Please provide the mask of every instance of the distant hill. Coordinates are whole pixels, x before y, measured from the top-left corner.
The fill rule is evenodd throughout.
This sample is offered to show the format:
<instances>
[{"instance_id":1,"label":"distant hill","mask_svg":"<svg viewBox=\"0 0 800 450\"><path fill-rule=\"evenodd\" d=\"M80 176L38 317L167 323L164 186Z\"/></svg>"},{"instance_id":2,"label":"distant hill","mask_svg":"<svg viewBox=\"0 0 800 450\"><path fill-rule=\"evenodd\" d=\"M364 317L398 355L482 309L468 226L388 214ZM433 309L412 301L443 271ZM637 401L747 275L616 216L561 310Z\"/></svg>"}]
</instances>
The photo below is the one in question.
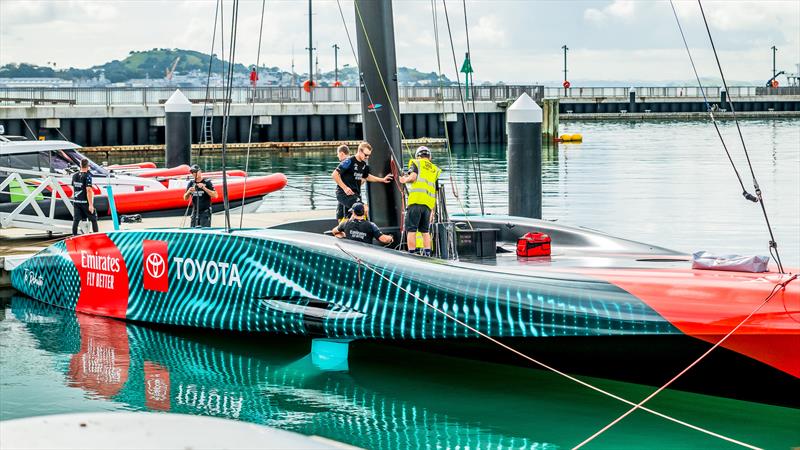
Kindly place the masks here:
<instances>
[{"instance_id":1,"label":"distant hill","mask_svg":"<svg viewBox=\"0 0 800 450\"><path fill-rule=\"evenodd\" d=\"M121 61L116 60L90 68L94 70L103 70L107 79L113 82L124 81L137 78L163 78L177 59L176 72L186 73L196 70L203 72L208 70L210 55L195 51L189 50L160 48L144 51L131 51L127 57ZM229 62L221 61L218 56L213 55L212 72L221 73L228 69ZM248 68L241 64L235 64L233 69L237 72L248 72Z\"/></svg>"},{"instance_id":2,"label":"distant hill","mask_svg":"<svg viewBox=\"0 0 800 450\"><path fill-rule=\"evenodd\" d=\"M150 50L129 52L128 56L121 60L115 60L86 69L71 68L58 70L26 63L10 64L0 67L0 77L50 77L71 80L83 80L97 78L101 72L109 82L124 82L129 80L146 78L155 79L163 79L176 60L175 72L184 74L197 71L203 73L208 71L210 55L198 51L178 49L156 48ZM426 84L439 83L435 72L424 73L412 68L400 67L398 71L398 81L402 84ZM344 67L339 70L340 80L354 84L359 80L356 67ZM228 68L229 62L220 60L215 53L212 60L212 71L217 74L222 74ZM290 79L292 74L277 67L262 68L261 70L271 73L278 79ZM234 64L234 73L249 74L249 66L242 64ZM321 73L321 81L334 80L334 71ZM295 79L303 81L305 74L298 73ZM445 77L443 81L446 86L454 83Z\"/></svg>"}]
</instances>

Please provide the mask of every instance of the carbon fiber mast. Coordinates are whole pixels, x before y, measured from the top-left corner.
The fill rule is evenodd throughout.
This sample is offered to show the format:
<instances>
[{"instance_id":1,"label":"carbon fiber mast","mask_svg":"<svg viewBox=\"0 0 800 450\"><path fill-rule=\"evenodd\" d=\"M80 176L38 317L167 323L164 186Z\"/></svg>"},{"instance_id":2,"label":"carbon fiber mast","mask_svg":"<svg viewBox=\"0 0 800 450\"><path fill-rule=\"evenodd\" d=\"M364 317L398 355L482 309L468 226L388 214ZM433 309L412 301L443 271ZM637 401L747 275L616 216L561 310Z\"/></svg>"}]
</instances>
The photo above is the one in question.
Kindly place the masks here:
<instances>
[{"instance_id":1,"label":"carbon fiber mast","mask_svg":"<svg viewBox=\"0 0 800 450\"><path fill-rule=\"evenodd\" d=\"M361 106L363 122L363 136L374 148L369 163L372 174L381 176L392 172L392 160L402 163L400 128L394 115L399 115L399 108L396 59L392 5L391 0L356 0L355 5L357 42L361 84ZM395 183L368 183L369 217L381 227L400 227L402 215L402 202L401 193ZM371 95L366 95L367 88Z\"/></svg>"}]
</instances>

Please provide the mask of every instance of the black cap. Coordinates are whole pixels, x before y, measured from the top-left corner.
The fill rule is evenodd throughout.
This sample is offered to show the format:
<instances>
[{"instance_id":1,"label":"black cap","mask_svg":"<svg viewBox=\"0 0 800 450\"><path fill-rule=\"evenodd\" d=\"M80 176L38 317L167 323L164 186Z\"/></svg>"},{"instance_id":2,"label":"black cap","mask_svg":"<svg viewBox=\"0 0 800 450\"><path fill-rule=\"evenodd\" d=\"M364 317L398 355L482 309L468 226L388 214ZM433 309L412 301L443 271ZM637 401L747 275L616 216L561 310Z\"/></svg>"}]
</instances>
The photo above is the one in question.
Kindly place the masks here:
<instances>
[{"instance_id":1,"label":"black cap","mask_svg":"<svg viewBox=\"0 0 800 450\"><path fill-rule=\"evenodd\" d=\"M360 216L364 215L365 209L364 204L359 202L353 204L352 209L353 213L358 216Z\"/></svg>"},{"instance_id":2,"label":"black cap","mask_svg":"<svg viewBox=\"0 0 800 450\"><path fill-rule=\"evenodd\" d=\"M201 170L200 166L196 164L195 164L190 167L190 171L191 173L195 173Z\"/></svg>"}]
</instances>

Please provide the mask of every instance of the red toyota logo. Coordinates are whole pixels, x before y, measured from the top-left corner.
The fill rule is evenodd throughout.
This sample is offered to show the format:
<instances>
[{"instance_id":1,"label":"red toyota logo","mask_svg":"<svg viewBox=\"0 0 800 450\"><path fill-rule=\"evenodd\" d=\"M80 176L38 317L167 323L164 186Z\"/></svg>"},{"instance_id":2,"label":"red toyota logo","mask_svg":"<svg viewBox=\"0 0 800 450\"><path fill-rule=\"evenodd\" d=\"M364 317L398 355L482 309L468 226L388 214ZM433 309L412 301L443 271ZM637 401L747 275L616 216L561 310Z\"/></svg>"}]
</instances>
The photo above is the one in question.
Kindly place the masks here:
<instances>
[{"instance_id":1,"label":"red toyota logo","mask_svg":"<svg viewBox=\"0 0 800 450\"><path fill-rule=\"evenodd\" d=\"M168 292L168 282L169 280L167 267L168 255L168 245L166 241L147 240L143 240L143 274L144 288L150 290L164 292Z\"/></svg>"}]
</instances>

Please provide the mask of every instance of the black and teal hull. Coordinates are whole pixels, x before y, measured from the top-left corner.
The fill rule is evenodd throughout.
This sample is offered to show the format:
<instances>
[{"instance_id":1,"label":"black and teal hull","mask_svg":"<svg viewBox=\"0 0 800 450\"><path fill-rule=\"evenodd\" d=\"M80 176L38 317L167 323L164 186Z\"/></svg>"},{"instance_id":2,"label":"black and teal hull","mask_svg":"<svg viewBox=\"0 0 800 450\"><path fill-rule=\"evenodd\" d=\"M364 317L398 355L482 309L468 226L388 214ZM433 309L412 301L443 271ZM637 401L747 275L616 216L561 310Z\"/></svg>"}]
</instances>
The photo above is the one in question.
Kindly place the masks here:
<instances>
[{"instance_id":1,"label":"black and teal hull","mask_svg":"<svg viewBox=\"0 0 800 450\"><path fill-rule=\"evenodd\" d=\"M613 376L612 369L631 381L652 382L649 375L661 380L681 365L690 363L709 343L718 341L788 275L711 273L690 270L674 253L655 248L647 254L645 246L581 231L587 238L552 258L522 260L509 253L484 262L446 261L417 257L386 249L304 232L285 230L205 230L153 229L90 234L59 242L34 256L12 272L12 284L22 293L49 304L85 313L148 323L254 333L271 333L351 340L376 340L398 345L477 356L481 341L474 329L550 361L565 358L568 366L582 361L571 356L583 354L602 375ZM724 346L735 367L765 370L774 386L797 385L800 368L800 328L794 318L800 310L800 283L790 283ZM622 247L612 257L585 247L594 239ZM567 243L570 229L550 230ZM500 351L487 348L487 359ZM625 364L636 354L635 364Z\"/></svg>"}]
</instances>

